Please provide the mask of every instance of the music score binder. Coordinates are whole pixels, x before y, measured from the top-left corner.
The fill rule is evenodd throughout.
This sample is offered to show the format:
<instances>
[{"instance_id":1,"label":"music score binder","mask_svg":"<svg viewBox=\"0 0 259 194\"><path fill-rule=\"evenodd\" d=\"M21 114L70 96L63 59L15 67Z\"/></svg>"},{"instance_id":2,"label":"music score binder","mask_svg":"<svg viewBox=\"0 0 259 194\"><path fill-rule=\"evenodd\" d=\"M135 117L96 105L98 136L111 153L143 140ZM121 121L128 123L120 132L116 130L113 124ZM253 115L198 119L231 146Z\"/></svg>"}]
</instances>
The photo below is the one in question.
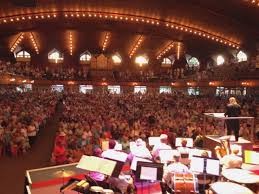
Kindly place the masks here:
<instances>
[{"instance_id":1,"label":"music score binder","mask_svg":"<svg viewBox=\"0 0 259 194\"><path fill-rule=\"evenodd\" d=\"M98 172L106 175L111 176L115 168L116 164L116 162L111 160L101 158L92 156L85 156L84 154L80 160L77 166L76 167L81 169L89 171Z\"/></svg>"}]
</instances>

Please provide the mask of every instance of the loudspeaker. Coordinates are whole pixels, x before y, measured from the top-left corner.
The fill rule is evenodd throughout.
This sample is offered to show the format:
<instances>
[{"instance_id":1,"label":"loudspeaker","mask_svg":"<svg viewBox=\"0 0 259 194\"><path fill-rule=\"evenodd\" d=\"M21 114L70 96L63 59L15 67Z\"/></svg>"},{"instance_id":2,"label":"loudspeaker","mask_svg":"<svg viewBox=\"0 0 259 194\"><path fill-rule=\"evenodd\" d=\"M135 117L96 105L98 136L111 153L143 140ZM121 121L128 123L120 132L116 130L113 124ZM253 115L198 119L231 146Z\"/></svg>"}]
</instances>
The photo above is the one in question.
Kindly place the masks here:
<instances>
[{"instance_id":1,"label":"loudspeaker","mask_svg":"<svg viewBox=\"0 0 259 194\"><path fill-rule=\"evenodd\" d=\"M11 0L11 1L15 6L24 7L36 7L36 0Z\"/></svg>"}]
</instances>

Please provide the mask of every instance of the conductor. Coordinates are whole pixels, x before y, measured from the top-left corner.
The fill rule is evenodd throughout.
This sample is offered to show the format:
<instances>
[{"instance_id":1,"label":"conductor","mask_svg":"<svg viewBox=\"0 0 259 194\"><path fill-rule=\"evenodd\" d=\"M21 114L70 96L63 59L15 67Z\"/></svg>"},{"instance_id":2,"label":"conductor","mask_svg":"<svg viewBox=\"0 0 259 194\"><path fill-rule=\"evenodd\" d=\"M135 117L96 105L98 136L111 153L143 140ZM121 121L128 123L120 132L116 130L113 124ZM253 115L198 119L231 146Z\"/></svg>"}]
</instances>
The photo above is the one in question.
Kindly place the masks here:
<instances>
[{"instance_id":1,"label":"conductor","mask_svg":"<svg viewBox=\"0 0 259 194\"><path fill-rule=\"evenodd\" d=\"M234 97L230 97L229 99L229 103L226 108L226 111L225 116L232 117L239 117L241 113L241 109L240 105L239 105ZM235 140L238 141L240 125L239 123L239 119L228 119L226 120L227 130L227 135L231 135L232 131L234 132Z\"/></svg>"}]
</instances>

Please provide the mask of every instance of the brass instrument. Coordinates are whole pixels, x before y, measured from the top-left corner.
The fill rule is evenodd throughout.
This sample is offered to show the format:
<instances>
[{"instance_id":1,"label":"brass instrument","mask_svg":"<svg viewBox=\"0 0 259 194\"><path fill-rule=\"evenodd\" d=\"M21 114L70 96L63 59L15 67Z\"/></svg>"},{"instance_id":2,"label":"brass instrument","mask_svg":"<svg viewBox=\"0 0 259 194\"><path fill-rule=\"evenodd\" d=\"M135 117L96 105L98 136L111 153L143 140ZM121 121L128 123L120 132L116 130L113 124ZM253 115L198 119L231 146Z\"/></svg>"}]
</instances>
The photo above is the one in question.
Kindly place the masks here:
<instances>
[{"instance_id":1,"label":"brass instrument","mask_svg":"<svg viewBox=\"0 0 259 194\"><path fill-rule=\"evenodd\" d=\"M229 155L231 153L230 144L230 137L228 136L223 136L225 137L221 137L220 140L221 145L220 146L216 146L215 148L216 154L219 159L225 156L225 155Z\"/></svg>"}]
</instances>

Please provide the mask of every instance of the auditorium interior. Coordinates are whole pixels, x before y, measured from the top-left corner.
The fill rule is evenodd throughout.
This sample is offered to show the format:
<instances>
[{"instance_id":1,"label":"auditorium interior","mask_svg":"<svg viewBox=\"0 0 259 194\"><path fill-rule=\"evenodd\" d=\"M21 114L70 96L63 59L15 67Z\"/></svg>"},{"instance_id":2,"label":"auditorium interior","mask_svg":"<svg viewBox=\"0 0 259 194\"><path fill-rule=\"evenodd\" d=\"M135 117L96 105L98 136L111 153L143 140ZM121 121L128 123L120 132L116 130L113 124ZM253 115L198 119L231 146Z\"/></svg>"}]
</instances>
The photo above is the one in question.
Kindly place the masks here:
<instances>
[{"instance_id":1,"label":"auditorium interior","mask_svg":"<svg viewBox=\"0 0 259 194\"><path fill-rule=\"evenodd\" d=\"M120 0L2 0L0 4L0 175L0 194L77 194L161 194L259 194L259 0Z\"/></svg>"}]
</instances>

